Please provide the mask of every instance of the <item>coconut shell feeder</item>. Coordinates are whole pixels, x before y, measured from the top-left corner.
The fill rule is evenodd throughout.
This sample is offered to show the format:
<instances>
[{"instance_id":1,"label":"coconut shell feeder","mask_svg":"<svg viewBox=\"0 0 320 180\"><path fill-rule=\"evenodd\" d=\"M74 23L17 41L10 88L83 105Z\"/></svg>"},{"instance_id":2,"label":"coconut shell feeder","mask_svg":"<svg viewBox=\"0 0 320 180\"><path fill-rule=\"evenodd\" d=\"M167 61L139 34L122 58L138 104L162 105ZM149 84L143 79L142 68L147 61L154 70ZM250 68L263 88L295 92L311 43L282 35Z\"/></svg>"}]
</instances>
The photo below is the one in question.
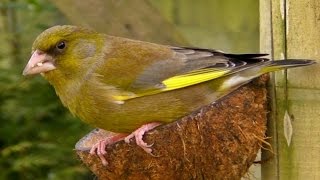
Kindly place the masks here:
<instances>
[{"instance_id":1,"label":"coconut shell feeder","mask_svg":"<svg viewBox=\"0 0 320 180\"><path fill-rule=\"evenodd\" d=\"M204 107L197 111L172 123L157 128L145 134L144 139L148 144L155 143L152 147L154 156L148 154L136 145L134 141L127 145L123 140L108 147L106 157L109 164L107 166L103 166L98 156L89 154L89 150L92 145L100 139L109 135L109 132L95 130L84 137L76 144L76 152L84 164L100 179L212 179L239 179L247 174L249 168L253 163L259 150L263 145L265 137L267 118L267 93L266 88L268 75L265 75L240 88L231 94L212 104Z\"/></svg>"}]
</instances>

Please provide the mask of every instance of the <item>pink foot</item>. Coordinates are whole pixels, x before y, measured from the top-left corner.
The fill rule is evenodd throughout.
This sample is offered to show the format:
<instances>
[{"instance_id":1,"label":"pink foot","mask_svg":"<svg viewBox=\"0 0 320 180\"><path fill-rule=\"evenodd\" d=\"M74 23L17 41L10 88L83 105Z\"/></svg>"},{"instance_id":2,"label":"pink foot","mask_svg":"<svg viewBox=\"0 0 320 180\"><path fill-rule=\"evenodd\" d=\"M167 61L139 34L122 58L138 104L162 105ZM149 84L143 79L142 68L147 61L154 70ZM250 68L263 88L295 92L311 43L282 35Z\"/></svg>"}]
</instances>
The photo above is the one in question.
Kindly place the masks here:
<instances>
[{"instance_id":1,"label":"pink foot","mask_svg":"<svg viewBox=\"0 0 320 180\"><path fill-rule=\"evenodd\" d=\"M105 150L107 145L113 144L124 139L127 135L128 134L115 133L115 135L111 136L99 141L99 142L92 146L90 152L91 155L97 154L101 161L104 166L107 166L108 163L105 157L103 156L106 154L106 150Z\"/></svg>"},{"instance_id":2,"label":"pink foot","mask_svg":"<svg viewBox=\"0 0 320 180\"><path fill-rule=\"evenodd\" d=\"M126 143L130 143L130 139L134 137L135 137L136 141L136 144L142 148L143 150L147 152L147 153L152 155L152 149L150 148L153 144L148 145L148 144L143 141L143 136L147 131L151 130L160 125L161 125L161 123L155 122L147 124L146 124L142 126L136 130L126 137L124 139Z\"/></svg>"}]
</instances>

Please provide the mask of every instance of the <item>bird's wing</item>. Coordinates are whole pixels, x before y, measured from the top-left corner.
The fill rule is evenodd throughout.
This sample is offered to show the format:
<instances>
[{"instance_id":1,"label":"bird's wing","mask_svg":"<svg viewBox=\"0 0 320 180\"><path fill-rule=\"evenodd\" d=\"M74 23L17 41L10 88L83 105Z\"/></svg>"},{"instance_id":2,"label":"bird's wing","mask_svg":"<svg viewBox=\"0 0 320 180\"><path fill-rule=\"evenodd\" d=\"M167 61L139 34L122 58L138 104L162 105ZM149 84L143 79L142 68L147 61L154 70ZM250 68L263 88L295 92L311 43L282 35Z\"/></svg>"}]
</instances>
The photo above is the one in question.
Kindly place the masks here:
<instances>
[{"instance_id":1,"label":"bird's wing","mask_svg":"<svg viewBox=\"0 0 320 180\"><path fill-rule=\"evenodd\" d=\"M219 51L207 49L193 48L171 47L171 50L174 52L171 58L156 61L146 66L142 72L137 75L135 80L126 89L122 89L120 94L114 96L115 100L122 101L143 96L150 95L182 88L204 82L237 72L254 66L269 60L261 57L267 54L227 54Z\"/></svg>"}]
</instances>

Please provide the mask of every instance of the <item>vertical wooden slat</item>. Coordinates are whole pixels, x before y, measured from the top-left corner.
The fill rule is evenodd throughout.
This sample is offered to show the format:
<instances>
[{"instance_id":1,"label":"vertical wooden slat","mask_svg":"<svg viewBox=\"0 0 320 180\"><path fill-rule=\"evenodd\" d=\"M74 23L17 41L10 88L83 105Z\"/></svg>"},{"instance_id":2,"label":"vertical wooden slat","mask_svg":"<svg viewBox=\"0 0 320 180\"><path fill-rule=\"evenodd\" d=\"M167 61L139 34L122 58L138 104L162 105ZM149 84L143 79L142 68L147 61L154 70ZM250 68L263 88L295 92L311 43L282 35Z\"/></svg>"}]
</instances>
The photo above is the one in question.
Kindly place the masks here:
<instances>
[{"instance_id":1,"label":"vertical wooden slat","mask_svg":"<svg viewBox=\"0 0 320 180\"><path fill-rule=\"evenodd\" d=\"M269 162L263 165L262 172L263 179L320 179L320 148L319 144L320 140L320 90L319 65L312 65L314 66L295 69L291 69L286 72L281 72L275 73L275 93L273 97L275 101L273 108L273 114L276 114L276 118L269 121L277 124L268 127L274 142L275 157ZM260 0L261 25L261 50L271 52L274 59L289 58L297 58L320 59L320 2L311 0L274 0L268 1ZM284 128L288 129L288 122L284 124L284 117L286 111L291 118L292 132L291 142L288 146L288 139L284 134ZM262 33L268 29L270 33ZM272 4L267 7L268 2ZM272 16L268 18L267 14ZM270 44L265 42L271 42Z\"/></svg>"},{"instance_id":2,"label":"vertical wooden slat","mask_svg":"<svg viewBox=\"0 0 320 180\"><path fill-rule=\"evenodd\" d=\"M268 118L269 118L267 126L268 127L267 132L267 136L272 137L268 141L272 147L272 152L268 150L262 150L261 158L263 162L261 166L261 176L265 179L277 179L278 175L278 156L275 156L274 153L277 153L277 130L276 115L275 111L270 111ZM273 19L272 13L272 5L271 0L260 0L260 5L259 3L260 9L260 51L263 53L268 53L270 58L272 58L273 52L273 30L272 25ZM273 84L270 84L269 92L270 100L270 108L276 109L275 93ZM274 82L275 77L273 73L270 77L270 82Z\"/></svg>"}]
</instances>

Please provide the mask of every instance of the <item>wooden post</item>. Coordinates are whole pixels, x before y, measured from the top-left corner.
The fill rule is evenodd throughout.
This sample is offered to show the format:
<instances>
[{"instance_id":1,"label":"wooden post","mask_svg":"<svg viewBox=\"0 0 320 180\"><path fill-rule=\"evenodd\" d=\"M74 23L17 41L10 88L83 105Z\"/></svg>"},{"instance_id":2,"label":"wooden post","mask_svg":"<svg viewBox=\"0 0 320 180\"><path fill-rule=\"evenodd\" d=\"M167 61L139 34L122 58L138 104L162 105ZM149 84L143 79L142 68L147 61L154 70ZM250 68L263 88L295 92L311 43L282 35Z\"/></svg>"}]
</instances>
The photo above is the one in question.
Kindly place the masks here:
<instances>
[{"instance_id":1,"label":"wooden post","mask_svg":"<svg viewBox=\"0 0 320 180\"><path fill-rule=\"evenodd\" d=\"M320 140L320 110L320 65L315 65L309 67L280 72L275 73L271 83L270 92L272 110L271 117L268 128L268 135L272 137L271 142L275 154L273 158L262 166L262 179L320 179L320 148L319 144ZM304 0L260 0L260 31L261 39L260 47L262 52L270 53L273 59L293 58L320 59L320 1ZM263 152L263 158L269 158L271 153Z\"/></svg>"}]
</instances>

